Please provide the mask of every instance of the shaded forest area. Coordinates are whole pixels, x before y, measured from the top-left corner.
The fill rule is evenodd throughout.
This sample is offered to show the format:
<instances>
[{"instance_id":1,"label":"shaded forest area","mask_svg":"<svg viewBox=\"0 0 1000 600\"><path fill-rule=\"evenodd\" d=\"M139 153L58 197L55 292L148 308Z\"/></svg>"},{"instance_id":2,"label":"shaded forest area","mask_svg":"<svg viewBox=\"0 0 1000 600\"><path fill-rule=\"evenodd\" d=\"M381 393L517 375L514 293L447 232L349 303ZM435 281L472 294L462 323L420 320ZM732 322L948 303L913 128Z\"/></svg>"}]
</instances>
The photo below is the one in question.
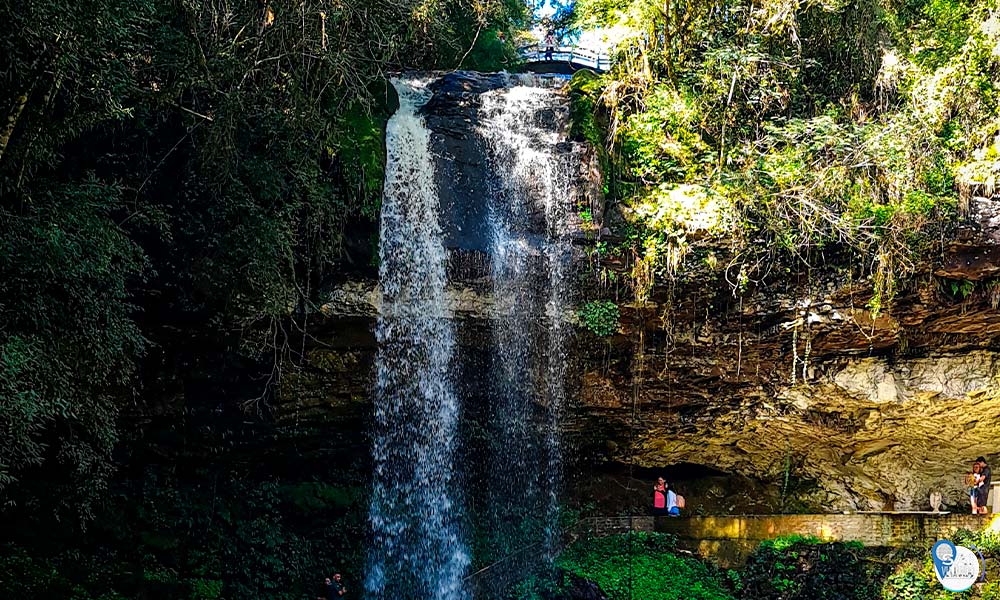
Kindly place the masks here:
<instances>
[{"instance_id":1,"label":"shaded forest area","mask_svg":"<svg viewBox=\"0 0 1000 600\"><path fill-rule=\"evenodd\" d=\"M516 51L502 42L524 26L527 8L518 0L277 1L28 0L0 6L0 370L0 497L5 543L0 552L0 583L8 596L51 598L223 597L300 597L304 586L319 577L306 566L346 562L344 524L320 520L310 512L317 506L334 506L334 516L361 501L353 488L311 483L276 484L266 465L244 465L240 473L207 469L218 437L197 448L171 430L152 440L141 439L142 415L157 415L170 402L198 396L205 404L178 411L204 411L238 424L265 414L273 367L290 349L289 315L303 315L322 284L348 271L370 269L377 233L389 72L407 69L499 69L510 65ZM178 448L187 459L159 455L156 440Z\"/></svg>"}]
</instances>

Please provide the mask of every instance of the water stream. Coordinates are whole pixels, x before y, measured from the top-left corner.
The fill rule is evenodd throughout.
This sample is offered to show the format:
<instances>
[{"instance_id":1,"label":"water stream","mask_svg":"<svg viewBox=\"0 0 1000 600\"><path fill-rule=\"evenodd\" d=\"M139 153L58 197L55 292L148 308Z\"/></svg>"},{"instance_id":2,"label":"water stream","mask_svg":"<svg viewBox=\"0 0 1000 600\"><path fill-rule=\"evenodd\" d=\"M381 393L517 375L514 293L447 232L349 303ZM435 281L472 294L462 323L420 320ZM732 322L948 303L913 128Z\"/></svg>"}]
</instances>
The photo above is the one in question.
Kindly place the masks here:
<instances>
[{"instance_id":1,"label":"water stream","mask_svg":"<svg viewBox=\"0 0 1000 600\"><path fill-rule=\"evenodd\" d=\"M459 533L462 512L454 472L459 405L451 374L455 343L454 326L447 302L445 269L447 256L441 230L429 132L418 110L430 97L424 81L395 81L401 106L388 123L386 176L381 218L379 259L382 302L376 326L378 349L376 364L373 490L369 517L373 535L365 584L367 597L378 600L419 599L455 600L468 597L462 582L471 559Z\"/></svg>"},{"instance_id":2,"label":"water stream","mask_svg":"<svg viewBox=\"0 0 1000 600\"><path fill-rule=\"evenodd\" d=\"M562 462L558 423L564 395L567 284L566 277L571 250L565 219L571 208L570 155L556 150L565 137L551 111L559 103L554 89L516 83L510 87L483 94L478 131L489 153L494 184L489 206L490 254L492 259L493 291L499 313L492 326L494 336L493 455L498 480L509 486L504 501L491 505L491 528L496 549L509 552L535 544L551 559L557 535L558 499Z\"/></svg>"},{"instance_id":3,"label":"water stream","mask_svg":"<svg viewBox=\"0 0 1000 600\"><path fill-rule=\"evenodd\" d=\"M420 108L430 99L433 82L395 81L401 107L388 123L386 177L381 219L380 268L382 303L375 331L378 343L373 444L374 484L370 513L372 537L365 594L372 599L442 600L501 597L529 569L551 563L558 541L558 495L563 474L559 422L564 400L572 247L566 218L572 211L572 152L566 151L565 115L557 116L552 107L564 105L554 88L519 78L506 87L482 93L475 113L474 144L486 163L470 162L485 173L487 197L467 197L460 222L441 205L439 186L458 185L435 171L434 143ZM459 283L447 281L447 232L466 228L487 231L484 247L473 251L486 256L493 316L488 324L487 363L481 370L460 359L456 340L467 322L457 318L448 297ZM457 431L467 412L484 415L485 451L464 448ZM485 586L471 574L471 538L476 538L476 566L496 563ZM465 494L472 494L481 507L466 521ZM475 395L462 394L455 382L474 382ZM529 558L532 563L505 561L515 555ZM455 248L453 258L468 254L469 248ZM463 407L462 402L478 402L485 406Z\"/></svg>"}]
</instances>

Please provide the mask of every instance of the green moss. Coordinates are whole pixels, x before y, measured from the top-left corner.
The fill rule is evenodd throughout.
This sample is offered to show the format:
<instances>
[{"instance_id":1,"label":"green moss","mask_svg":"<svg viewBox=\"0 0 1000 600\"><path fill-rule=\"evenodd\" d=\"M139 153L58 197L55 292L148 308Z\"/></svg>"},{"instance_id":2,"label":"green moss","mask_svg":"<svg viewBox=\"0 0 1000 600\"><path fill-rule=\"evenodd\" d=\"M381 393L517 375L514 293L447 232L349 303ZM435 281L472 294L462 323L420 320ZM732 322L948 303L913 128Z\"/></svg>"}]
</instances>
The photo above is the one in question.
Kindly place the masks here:
<instances>
[{"instance_id":1,"label":"green moss","mask_svg":"<svg viewBox=\"0 0 1000 600\"><path fill-rule=\"evenodd\" d=\"M600 95L603 90L604 78L588 70L582 70L575 73L570 82L570 97L571 135L574 139L587 141L595 148L600 149L604 147L603 131L597 120Z\"/></svg>"}]
</instances>

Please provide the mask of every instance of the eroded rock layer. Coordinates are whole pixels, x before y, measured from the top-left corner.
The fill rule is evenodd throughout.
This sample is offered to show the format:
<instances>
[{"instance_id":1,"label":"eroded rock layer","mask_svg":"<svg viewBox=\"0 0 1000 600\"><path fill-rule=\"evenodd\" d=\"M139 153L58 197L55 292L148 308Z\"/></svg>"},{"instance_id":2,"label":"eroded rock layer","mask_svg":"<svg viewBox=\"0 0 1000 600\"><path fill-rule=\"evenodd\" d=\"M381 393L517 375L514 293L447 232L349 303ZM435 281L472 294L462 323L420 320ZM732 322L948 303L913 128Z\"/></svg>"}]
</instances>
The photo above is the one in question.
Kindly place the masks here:
<instances>
[{"instance_id":1,"label":"eroded rock layer","mask_svg":"<svg viewBox=\"0 0 1000 600\"><path fill-rule=\"evenodd\" d=\"M1000 211L999 201L980 198L938 263L926 265L927 274L908 281L888 312L874 319L866 306L871 294L869 282L852 283L833 268L797 273L745 297L735 297L723 276L706 267L657 290L647 304L623 306L625 329L603 352L599 344L589 344L582 357L580 413L585 429L606 431L607 451L618 460L649 466L692 462L765 480L805 479L817 484L804 500L815 509L929 509L928 496L933 489L944 492L946 503L957 509L966 503L963 476L978 455L1000 460L1000 288L994 279L1000 238L992 225Z\"/></svg>"}]
</instances>

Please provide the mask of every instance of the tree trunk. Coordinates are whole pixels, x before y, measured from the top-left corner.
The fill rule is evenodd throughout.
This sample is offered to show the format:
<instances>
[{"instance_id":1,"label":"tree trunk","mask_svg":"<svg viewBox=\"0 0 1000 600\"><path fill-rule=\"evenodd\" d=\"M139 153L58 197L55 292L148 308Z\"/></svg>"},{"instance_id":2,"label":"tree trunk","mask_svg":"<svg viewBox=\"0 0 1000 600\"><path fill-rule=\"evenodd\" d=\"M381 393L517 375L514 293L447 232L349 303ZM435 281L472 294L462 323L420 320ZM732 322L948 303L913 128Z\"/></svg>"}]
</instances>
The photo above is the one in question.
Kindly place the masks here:
<instances>
[{"instance_id":1,"label":"tree trunk","mask_svg":"<svg viewBox=\"0 0 1000 600\"><path fill-rule=\"evenodd\" d=\"M0 161L2 161L5 151L12 137L17 124L27 104L29 98L34 86L33 85L17 98L13 111L8 115L7 120L2 132L0 132Z\"/></svg>"}]
</instances>

